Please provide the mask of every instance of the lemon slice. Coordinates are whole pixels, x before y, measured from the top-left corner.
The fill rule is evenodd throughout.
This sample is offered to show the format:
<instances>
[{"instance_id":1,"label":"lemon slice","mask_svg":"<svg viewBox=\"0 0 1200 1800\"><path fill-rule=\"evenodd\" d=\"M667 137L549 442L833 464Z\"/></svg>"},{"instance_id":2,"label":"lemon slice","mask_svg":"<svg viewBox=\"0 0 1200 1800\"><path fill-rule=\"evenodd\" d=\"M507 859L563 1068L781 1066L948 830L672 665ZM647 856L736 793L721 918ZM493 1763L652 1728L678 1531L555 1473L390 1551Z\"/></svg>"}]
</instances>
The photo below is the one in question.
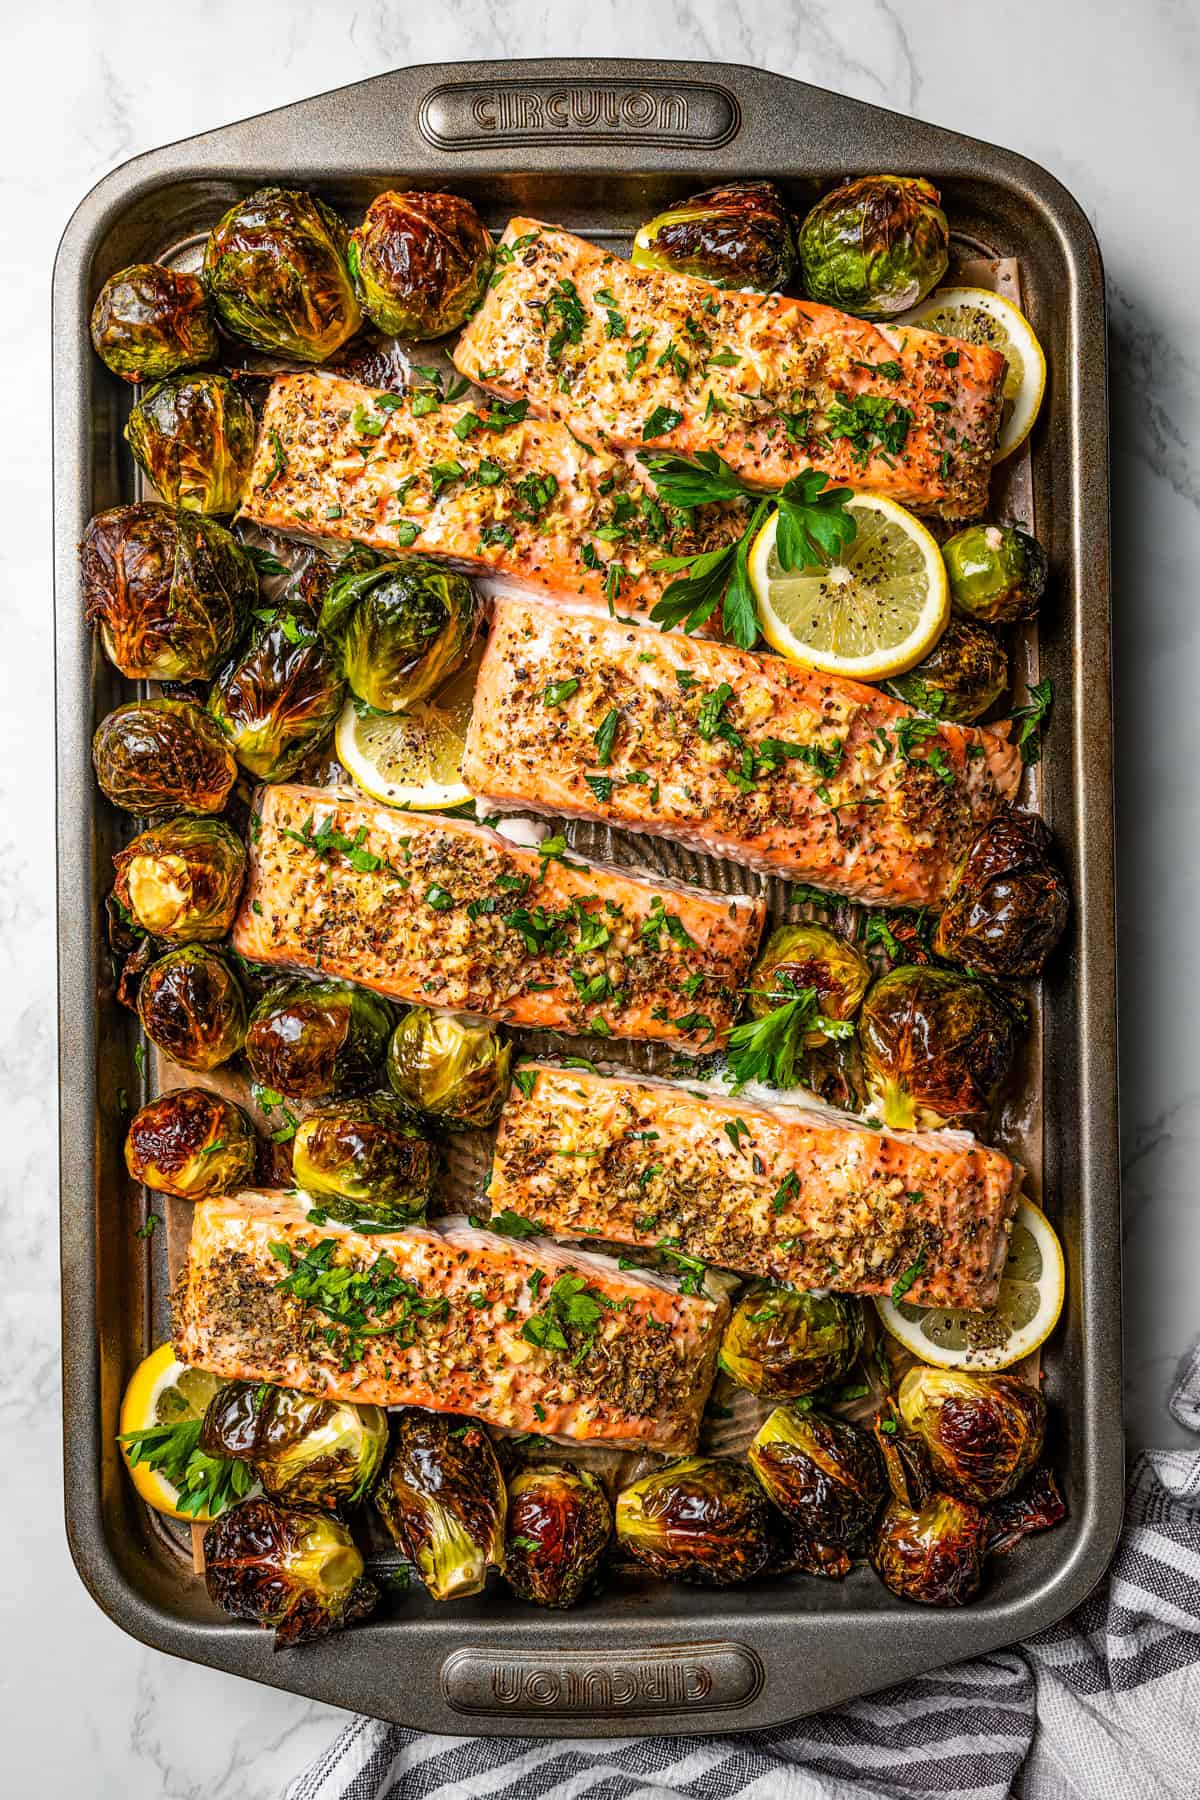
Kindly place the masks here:
<instances>
[{"instance_id":1,"label":"lemon slice","mask_svg":"<svg viewBox=\"0 0 1200 1800\"><path fill-rule=\"evenodd\" d=\"M1064 1302L1065 1278L1062 1248L1054 1229L1039 1208L1024 1198L1017 1207L996 1307L983 1311L952 1310L877 1297L875 1303L886 1330L918 1359L938 1367L993 1371L1007 1368L1037 1349L1054 1330Z\"/></svg>"},{"instance_id":2,"label":"lemon slice","mask_svg":"<svg viewBox=\"0 0 1200 1800\"><path fill-rule=\"evenodd\" d=\"M894 326L914 325L998 350L1008 360L1002 414L994 461L1004 460L1025 441L1036 419L1045 389L1046 369L1044 353L1028 320L1014 304L991 290L971 287L949 287L936 290L921 304L893 322Z\"/></svg>"},{"instance_id":3,"label":"lemon slice","mask_svg":"<svg viewBox=\"0 0 1200 1800\"><path fill-rule=\"evenodd\" d=\"M335 740L338 758L358 786L374 799L394 807L422 810L444 810L470 802L472 795L461 779L461 765L482 644L465 666L430 701L420 702L405 712L389 715L358 709L353 700L348 701L338 721Z\"/></svg>"},{"instance_id":4,"label":"lemon slice","mask_svg":"<svg viewBox=\"0 0 1200 1800\"><path fill-rule=\"evenodd\" d=\"M155 1427L192 1423L202 1419L210 1400L223 1384L218 1376L179 1364L169 1341L143 1360L131 1378L122 1401L119 1428L122 1435ZM155 1510L183 1519L206 1523L213 1515L206 1510L185 1510L180 1507L181 1491L162 1470L131 1458L138 1453L133 1446L121 1444L132 1481L140 1497Z\"/></svg>"},{"instance_id":5,"label":"lemon slice","mask_svg":"<svg viewBox=\"0 0 1200 1800\"><path fill-rule=\"evenodd\" d=\"M874 683L905 672L922 659L943 632L950 612L945 566L937 544L923 524L896 503L877 494L855 493L846 504L858 530L842 561L827 567L783 570L776 551L777 513L772 513L756 537L749 554L749 572L765 637L774 649L791 660L822 671Z\"/></svg>"}]
</instances>

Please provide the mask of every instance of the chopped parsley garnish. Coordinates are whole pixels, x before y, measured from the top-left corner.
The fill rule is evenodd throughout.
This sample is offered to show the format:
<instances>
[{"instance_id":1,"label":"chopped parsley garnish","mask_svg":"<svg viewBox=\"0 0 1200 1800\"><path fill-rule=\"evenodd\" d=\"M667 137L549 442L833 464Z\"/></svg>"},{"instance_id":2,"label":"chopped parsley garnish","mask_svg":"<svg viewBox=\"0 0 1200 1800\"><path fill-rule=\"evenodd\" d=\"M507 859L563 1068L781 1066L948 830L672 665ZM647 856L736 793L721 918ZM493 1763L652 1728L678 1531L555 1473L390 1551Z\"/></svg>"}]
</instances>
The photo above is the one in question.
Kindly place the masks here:
<instances>
[{"instance_id":1,"label":"chopped parsley garnish","mask_svg":"<svg viewBox=\"0 0 1200 1800\"><path fill-rule=\"evenodd\" d=\"M598 762L602 768L610 764L621 719L621 713L613 707L606 715L594 734Z\"/></svg>"},{"instance_id":2,"label":"chopped parsley garnish","mask_svg":"<svg viewBox=\"0 0 1200 1800\"><path fill-rule=\"evenodd\" d=\"M916 1258L892 1285L890 1296L893 1302L899 1302L913 1286L925 1268L925 1253L922 1249Z\"/></svg>"},{"instance_id":3,"label":"chopped parsley garnish","mask_svg":"<svg viewBox=\"0 0 1200 1800\"><path fill-rule=\"evenodd\" d=\"M590 1287L586 1277L568 1272L558 1277L546 1296L542 1310L532 1315L522 1327L522 1338L539 1348L571 1353L571 1366L578 1366L595 1342L604 1308L613 1305L599 1291Z\"/></svg>"},{"instance_id":4,"label":"chopped parsley garnish","mask_svg":"<svg viewBox=\"0 0 1200 1800\"><path fill-rule=\"evenodd\" d=\"M676 409L664 404L660 404L654 408L643 423L642 439L647 442L666 435L675 429L682 421L682 414Z\"/></svg>"},{"instance_id":5,"label":"chopped parsley garnish","mask_svg":"<svg viewBox=\"0 0 1200 1800\"><path fill-rule=\"evenodd\" d=\"M826 417L825 428L828 437L846 439L857 460L863 463L880 450L898 457L903 451L913 419L912 411L887 396L857 394L847 401L840 398L833 400Z\"/></svg>"},{"instance_id":6,"label":"chopped parsley garnish","mask_svg":"<svg viewBox=\"0 0 1200 1800\"><path fill-rule=\"evenodd\" d=\"M580 685L579 678L567 678L560 681L547 684L543 692L543 703L549 707L559 706L577 692Z\"/></svg>"},{"instance_id":7,"label":"chopped parsley garnish","mask_svg":"<svg viewBox=\"0 0 1200 1800\"><path fill-rule=\"evenodd\" d=\"M1013 712L1011 720L1023 722L1016 741L1023 761L1028 767L1037 764L1041 757L1041 740L1043 731L1051 713L1054 697L1052 680L1047 678L1032 685L1029 690L1030 704Z\"/></svg>"},{"instance_id":8,"label":"chopped parsley garnish","mask_svg":"<svg viewBox=\"0 0 1200 1800\"><path fill-rule=\"evenodd\" d=\"M584 311L575 284L567 278L559 278L555 289L544 304L546 315L553 314L558 322L548 341L547 349L550 360L557 361L568 344L578 344L582 338L585 321Z\"/></svg>"}]
</instances>

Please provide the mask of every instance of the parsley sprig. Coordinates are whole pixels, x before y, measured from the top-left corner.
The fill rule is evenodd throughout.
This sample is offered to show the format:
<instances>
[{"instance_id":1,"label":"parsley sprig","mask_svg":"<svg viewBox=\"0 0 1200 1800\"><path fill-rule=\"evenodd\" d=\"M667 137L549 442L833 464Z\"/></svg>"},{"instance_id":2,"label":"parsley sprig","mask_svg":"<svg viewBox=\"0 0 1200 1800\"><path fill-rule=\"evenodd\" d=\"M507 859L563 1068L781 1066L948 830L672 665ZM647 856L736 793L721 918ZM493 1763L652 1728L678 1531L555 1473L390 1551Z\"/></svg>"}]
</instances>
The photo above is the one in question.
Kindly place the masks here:
<instances>
[{"instance_id":1,"label":"parsley sprig","mask_svg":"<svg viewBox=\"0 0 1200 1800\"><path fill-rule=\"evenodd\" d=\"M727 1062L735 1082L735 1091L755 1080L783 1089L796 1085L796 1065L808 1033L816 1029L828 1038L844 1038L853 1035L853 1023L831 1019L821 1013L816 987L798 988L786 973L777 973L768 997L783 1001L762 1018L746 1020L734 1027L729 1036Z\"/></svg>"},{"instance_id":2,"label":"parsley sprig","mask_svg":"<svg viewBox=\"0 0 1200 1800\"><path fill-rule=\"evenodd\" d=\"M131 1467L144 1466L160 1473L178 1492L176 1504L179 1511L192 1517L204 1511L213 1518L246 1496L254 1485L254 1472L244 1461L212 1457L198 1447L203 1420L193 1419L170 1424L161 1424L120 1434L119 1441L124 1447Z\"/></svg>"},{"instance_id":3,"label":"parsley sprig","mask_svg":"<svg viewBox=\"0 0 1200 1800\"><path fill-rule=\"evenodd\" d=\"M525 1321L521 1336L536 1347L570 1353L572 1367L578 1366L595 1342L604 1308L613 1306L598 1290L590 1287L586 1277L568 1272L560 1276L549 1290L543 1308Z\"/></svg>"}]
</instances>

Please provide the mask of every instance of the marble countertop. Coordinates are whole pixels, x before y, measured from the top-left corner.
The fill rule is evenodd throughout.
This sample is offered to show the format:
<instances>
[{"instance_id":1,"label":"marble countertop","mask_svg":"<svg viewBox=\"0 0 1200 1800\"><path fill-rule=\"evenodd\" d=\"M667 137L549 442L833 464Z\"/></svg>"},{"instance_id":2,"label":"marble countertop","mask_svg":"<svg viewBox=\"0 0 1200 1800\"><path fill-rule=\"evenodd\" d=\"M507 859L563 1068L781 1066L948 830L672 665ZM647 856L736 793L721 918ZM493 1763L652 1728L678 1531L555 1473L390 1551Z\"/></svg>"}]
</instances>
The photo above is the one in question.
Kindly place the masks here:
<instances>
[{"instance_id":1,"label":"marble countertop","mask_svg":"<svg viewBox=\"0 0 1200 1800\"><path fill-rule=\"evenodd\" d=\"M86 1597L67 1556L60 1511L52 894L51 606L49 548L48 276L57 238L74 204L109 168L154 145L407 63L522 54L683 56L754 63L1010 146L1048 165L1076 194L1096 227L1106 260L1111 304L1122 1046L1127 1296L1127 1429L1130 1448L1180 1441L1163 1403L1176 1363L1200 1329L1200 1211L1186 1159L1200 1142L1200 937L1196 922L1195 771L1200 765L1200 613L1194 600L1200 557L1200 358L1195 348L1200 240L1179 226L1200 144L1200 24L1193 9L1165 0L1012 0L1006 8L887 0L592 0L587 7L453 0L415 11L390 0L318 7L305 0L218 0L168 14L74 0L45 0L10 15L0 115L0 256L8 361L0 478L7 513L0 541L0 619L12 653L0 662L0 989L5 996L0 1054L6 1104L0 1213L0 1409L6 1453L0 1500L5 1577L0 1586L0 1712L10 1793L103 1800L268 1800L325 1743L343 1714L166 1658L119 1634Z\"/></svg>"}]
</instances>

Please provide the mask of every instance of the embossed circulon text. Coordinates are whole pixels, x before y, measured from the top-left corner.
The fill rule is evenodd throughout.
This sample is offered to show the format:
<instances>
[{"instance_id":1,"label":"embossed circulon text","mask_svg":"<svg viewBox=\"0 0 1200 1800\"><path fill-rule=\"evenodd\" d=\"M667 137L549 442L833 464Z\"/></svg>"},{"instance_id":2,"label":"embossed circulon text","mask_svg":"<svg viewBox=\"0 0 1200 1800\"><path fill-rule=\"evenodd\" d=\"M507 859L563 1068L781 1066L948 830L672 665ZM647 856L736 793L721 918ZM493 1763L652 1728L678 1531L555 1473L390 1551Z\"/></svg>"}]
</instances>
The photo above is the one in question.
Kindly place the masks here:
<instances>
[{"instance_id":1,"label":"embossed circulon text","mask_svg":"<svg viewBox=\"0 0 1200 1800\"><path fill-rule=\"evenodd\" d=\"M448 1704L458 1711L533 1714L553 1712L591 1716L673 1713L701 1703L708 1709L744 1706L758 1693L763 1677L758 1655L745 1646L728 1641L657 1648L643 1652L561 1651L551 1655L494 1652L466 1647L450 1656L442 1668L442 1687Z\"/></svg>"},{"instance_id":2,"label":"embossed circulon text","mask_svg":"<svg viewBox=\"0 0 1200 1800\"><path fill-rule=\"evenodd\" d=\"M417 120L423 136L439 149L472 148L485 141L512 144L544 141L674 143L681 141L713 147L726 142L735 134L740 117L734 96L717 84L647 82L636 84L599 80L586 83L565 83L533 79L525 82L449 83L434 90L423 99Z\"/></svg>"}]
</instances>

